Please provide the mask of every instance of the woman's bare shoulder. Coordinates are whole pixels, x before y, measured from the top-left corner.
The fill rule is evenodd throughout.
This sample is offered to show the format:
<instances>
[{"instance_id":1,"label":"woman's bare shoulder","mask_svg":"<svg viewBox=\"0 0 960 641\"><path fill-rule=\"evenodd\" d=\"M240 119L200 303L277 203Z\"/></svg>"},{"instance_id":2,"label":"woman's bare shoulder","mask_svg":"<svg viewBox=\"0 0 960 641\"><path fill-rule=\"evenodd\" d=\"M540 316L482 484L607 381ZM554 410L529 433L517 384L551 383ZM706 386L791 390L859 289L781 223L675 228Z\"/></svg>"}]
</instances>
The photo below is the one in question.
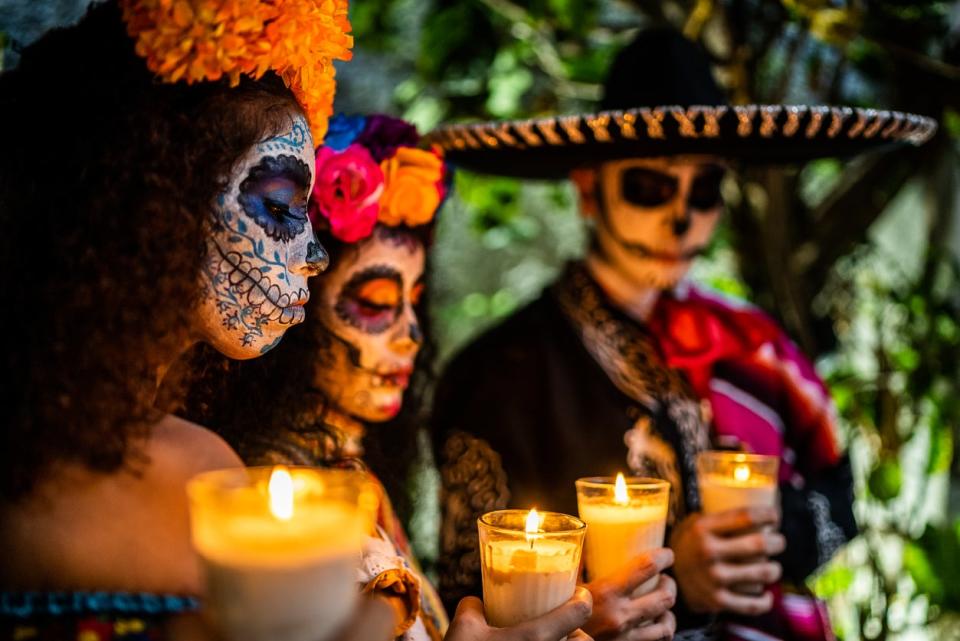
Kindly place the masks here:
<instances>
[{"instance_id":1,"label":"woman's bare shoulder","mask_svg":"<svg viewBox=\"0 0 960 641\"><path fill-rule=\"evenodd\" d=\"M219 435L199 425L172 415L167 415L154 426L146 454L160 465L171 465L182 469L184 474L192 475L209 470L242 466L243 462L235 451Z\"/></svg>"}]
</instances>

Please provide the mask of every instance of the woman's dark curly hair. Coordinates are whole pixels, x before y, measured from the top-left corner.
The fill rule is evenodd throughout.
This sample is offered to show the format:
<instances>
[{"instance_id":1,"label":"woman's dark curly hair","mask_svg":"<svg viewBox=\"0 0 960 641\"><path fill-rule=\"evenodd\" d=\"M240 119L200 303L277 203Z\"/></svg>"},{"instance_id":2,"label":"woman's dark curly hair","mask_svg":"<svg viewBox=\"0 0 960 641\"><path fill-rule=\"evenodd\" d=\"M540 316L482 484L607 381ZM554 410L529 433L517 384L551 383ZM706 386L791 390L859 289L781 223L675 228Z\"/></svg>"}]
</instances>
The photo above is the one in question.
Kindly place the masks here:
<instances>
[{"instance_id":1,"label":"woman's dark curly hair","mask_svg":"<svg viewBox=\"0 0 960 641\"><path fill-rule=\"evenodd\" d=\"M225 188L232 165L257 141L280 132L290 109L299 109L292 95L275 75L230 88L226 83L164 84L155 79L135 52L114 2L94 6L77 26L53 31L23 51L19 66L0 77L0 264L7 280L0 332L8 340L2 356L6 375L0 398L6 416L0 429L0 494L10 500L26 495L49 464L67 459L107 473L137 460L137 447L159 416L153 403L161 369L190 343L191 318L200 289L198 279L215 196Z\"/></svg>"},{"instance_id":2,"label":"woman's dark curly hair","mask_svg":"<svg viewBox=\"0 0 960 641\"><path fill-rule=\"evenodd\" d=\"M187 390L185 401L177 411L181 416L216 431L247 460L256 460L264 441L256 437L265 431L295 428L322 428L324 408L330 404L313 385L319 356L330 351L330 336L319 321L320 289L324 275L310 279L311 296L305 322L288 330L280 344L262 357L245 361L232 361L221 356L206 346L198 346L182 364ZM405 393L402 409L394 418L369 430L364 441L364 461L383 483L400 518L406 520L410 515L410 497L407 488L412 465L417 459L417 433L426 423L423 414L429 404L426 399L434 378L432 368L434 353L425 298L415 308L425 340L415 360L415 372ZM336 239L325 229L317 228L317 236L330 255L332 264L349 259L356 246ZM432 226L386 228L390 233L409 234L427 249L432 242Z\"/></svg>"}]
</instances>

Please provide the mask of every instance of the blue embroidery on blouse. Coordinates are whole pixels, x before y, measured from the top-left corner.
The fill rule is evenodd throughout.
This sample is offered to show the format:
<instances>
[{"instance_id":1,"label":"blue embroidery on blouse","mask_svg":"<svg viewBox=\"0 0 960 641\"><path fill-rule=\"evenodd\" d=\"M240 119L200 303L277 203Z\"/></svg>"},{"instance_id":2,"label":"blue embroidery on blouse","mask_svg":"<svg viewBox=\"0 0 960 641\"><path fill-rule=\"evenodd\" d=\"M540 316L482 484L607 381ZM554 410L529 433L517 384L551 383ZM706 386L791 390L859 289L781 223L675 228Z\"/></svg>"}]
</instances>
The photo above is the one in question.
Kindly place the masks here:
<instances>
[{"instance_id":1,"label":"blue embroidery on blouse","mask_svg":"<svg viewBox=\"0 0 960 641\"><path fill-rule=\"evenodd\" d=\"M157 615L190 612L199 610L199 600L193 597L163 594L113 592L0 592L0 618L12 618L23 619L39 616L68 616L117 613L135 615Z\"/></svg>"}]
</instances>

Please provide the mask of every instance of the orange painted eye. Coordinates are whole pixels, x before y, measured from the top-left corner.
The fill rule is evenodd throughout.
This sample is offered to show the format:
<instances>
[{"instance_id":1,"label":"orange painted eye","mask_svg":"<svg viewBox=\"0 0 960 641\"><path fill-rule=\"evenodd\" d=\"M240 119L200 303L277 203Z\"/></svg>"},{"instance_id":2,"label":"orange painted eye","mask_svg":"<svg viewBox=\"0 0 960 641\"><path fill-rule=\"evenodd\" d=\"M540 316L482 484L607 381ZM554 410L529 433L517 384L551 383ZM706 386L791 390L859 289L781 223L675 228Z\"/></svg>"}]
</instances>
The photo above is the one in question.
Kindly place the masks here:
<instances>
[{"instance_id":1,"label":"orange painted eye","mask_svg":"<svg viewBox=\"0 0 960 641\"><path fill-rule=\"evenodd\" d=\"M424 290L424 283L417 283L413 288L410 295L410 301L411 305L415 306L419 304L423 294Z\"/></svg>"},{"instance_id":2,"label":"orange painted eye","mask_svg":"<svg viewBox=\"0 0 960 641\"><path fill-rule=\"evenodd\" d=\"M356 294L356 298L362 303L371 307L386 309L396 307L399 303L401 296L400 288L394 280L385 278L377 278L366 282L359 289Z\"/></svg>"}]
</instances>

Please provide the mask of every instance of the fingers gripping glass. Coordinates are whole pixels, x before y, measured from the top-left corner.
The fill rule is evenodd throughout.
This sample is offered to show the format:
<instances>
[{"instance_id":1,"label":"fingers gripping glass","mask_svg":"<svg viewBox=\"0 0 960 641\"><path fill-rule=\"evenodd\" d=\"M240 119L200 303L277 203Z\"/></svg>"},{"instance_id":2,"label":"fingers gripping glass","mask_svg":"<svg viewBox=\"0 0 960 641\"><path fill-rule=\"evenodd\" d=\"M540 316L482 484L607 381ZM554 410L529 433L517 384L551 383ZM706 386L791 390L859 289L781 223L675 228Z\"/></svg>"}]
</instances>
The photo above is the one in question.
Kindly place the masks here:
<instances>
[{"instance_id":1,"label":"fingers gripping glass","mask_svg":"<svg viewBox=\"0 0 960 641\"><path fill-rule=\"evenodd\" d=\"M636 206L649 208L661 206L675 198L679 189L679 182L676 176L645 167L630 167L621 173L621 190L623 199ZM701 211L714 209L722 203L722 199L720 186L726 171L721 165L704 165L691 183L687 201L691 209Z\"/></svg>"}]
</instances>

